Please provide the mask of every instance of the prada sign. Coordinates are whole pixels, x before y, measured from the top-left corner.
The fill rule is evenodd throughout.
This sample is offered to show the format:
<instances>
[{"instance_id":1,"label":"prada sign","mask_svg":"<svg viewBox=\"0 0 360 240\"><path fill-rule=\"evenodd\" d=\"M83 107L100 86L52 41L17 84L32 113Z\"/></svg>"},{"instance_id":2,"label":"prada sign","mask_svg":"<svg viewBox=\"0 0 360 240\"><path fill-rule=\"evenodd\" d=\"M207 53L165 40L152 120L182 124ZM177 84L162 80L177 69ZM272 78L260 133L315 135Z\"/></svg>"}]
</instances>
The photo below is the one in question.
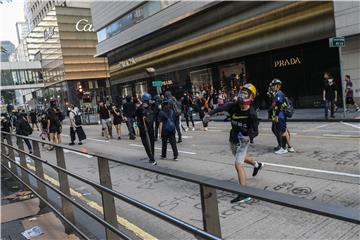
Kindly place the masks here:
<instances>
[{"instance_id":1,"label":"prada sign","mask_svg":"<svg viewBox=\"0 0 360 240\"><path fill-rule=\"evenodd\" d=\"M274 61L274 68L284 67L288 66L301 64L300 58L298 57L288 57L290 58L286 58L277 60Z\"/></svg>"},{"instance_id":2,"label":"prada sign","mask_svg":"<svg viewBox=\"0 0 360 240\"><path fill-rule=\"evenodd\" d=\"M136 63L136 62L135 58L132 58L119 62L119 66L120 68L124 68L129 66L137 64Z\"/></svg>"},{"instance_id":3,"label":"prada sign","mask_svg":"<svg viewBox=\"0 0 360 240\"><path fill-rule=\"evenodd\" d=\"M81 19L76 23L75 27L76 29L76 31L83 32L94 32L93 25L89 23L89 20L85 19Z\"/></svg>"},{"instance_id":4,"label":"prada sign","mask_svg":"<svg viewBox=\"0 0 360 240\"><path fill-rule=\"evenodd\" d=\"M55 28L54 26L50 26L49 28L44 30L44 40L46 41L53 36L55 32Z\"/></svg>"}]
</instances>

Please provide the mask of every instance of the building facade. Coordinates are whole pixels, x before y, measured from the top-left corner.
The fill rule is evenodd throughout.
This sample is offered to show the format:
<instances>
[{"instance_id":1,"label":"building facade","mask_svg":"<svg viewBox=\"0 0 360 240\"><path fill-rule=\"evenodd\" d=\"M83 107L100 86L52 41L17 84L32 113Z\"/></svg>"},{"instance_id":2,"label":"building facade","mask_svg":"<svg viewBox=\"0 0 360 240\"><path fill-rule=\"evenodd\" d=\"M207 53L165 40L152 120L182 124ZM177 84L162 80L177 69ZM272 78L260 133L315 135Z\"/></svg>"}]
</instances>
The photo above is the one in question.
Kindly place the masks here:
<instances>
[{"instance_id":1,"label":"building facade","mask_svg":"<svg viewBox=\"0 0 360 240\"><path fill-rule=\"evenodd\" d=\"M42 76L46 87L36 92L37 99L43 104L47 103L52 99L56 99L61 107L65 109L68 104L72 104L82 107L87 107L94 110L98 101L103 100L109 97L108 70L106 58L95 58L97 41L96 35L92 30L90 8L66 7L54 6L47 14L28 35L26 39L30 60L40 61L42 66ZM77 92L81 85L82 92Z\"/></svg>"},{"instance_id":2,"label":"building facade","mask_svg":"<svg viewBox=\"0 0 360 240\"><path fill-rule=\"evenodd\" d=\"M0 59L1 62L8 62L11 55L15 50L15 45L10 41L0 41L1 52Z\"/></svg>"},{"instance_id":3,"label":"building facade","mask_svg":"<svg viewBox=\"0 0 360 240\"><path fill-rule=\"evenodd\" d=\"M297 107L316 107L322 105L323 73L329 70L335 77L336 81L340 80L340 72L337 48L329 48L328 37L335 37L334 7L332 2L230 2L226 1L208 2L166 2L163 6L148 6L149 2L124 2L108 4L94 2L91 6L94 28L98 35L97 56L104 56L108 57L113 95L140 94L144 91L155 93L157 88L153 87L152 81L163 81L163 88L170 88L180 93L185 90L197 92L211 85L217 90L222 89L231 90L235 84L234 76L239 75L241 79L255 84L260 94L258 98L259 104L265 108L267 101L266 94L269 82L274 78L281 78L284 90L292 99ZM156 69L155 76L150 76L145 70L150 67ZM153 14L148 14L150 8Z\"/></svg>"}]
</instances>

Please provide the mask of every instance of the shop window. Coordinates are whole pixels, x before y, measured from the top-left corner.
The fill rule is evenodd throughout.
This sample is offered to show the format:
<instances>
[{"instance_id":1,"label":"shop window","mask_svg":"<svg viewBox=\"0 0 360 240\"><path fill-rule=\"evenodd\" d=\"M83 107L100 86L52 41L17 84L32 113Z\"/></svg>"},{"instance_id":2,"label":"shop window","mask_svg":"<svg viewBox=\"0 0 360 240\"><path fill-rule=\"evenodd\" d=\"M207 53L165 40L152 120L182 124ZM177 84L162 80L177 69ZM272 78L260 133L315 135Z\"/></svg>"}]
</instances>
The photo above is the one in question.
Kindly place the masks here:
<instances>
[{"instance_id":1,"label":"shop window","mask_svg":"<svg viewBox=\"0 0 360 240\"><path fill-rule=\"evenodd\" d=\"M195 93L199 93L205 90L210 90L213 84L212 79L211 69L207 68L209 69L204 69L196 71L190 72L190 78L192 86L192 92Z\"/></svg>"}]
</instances>

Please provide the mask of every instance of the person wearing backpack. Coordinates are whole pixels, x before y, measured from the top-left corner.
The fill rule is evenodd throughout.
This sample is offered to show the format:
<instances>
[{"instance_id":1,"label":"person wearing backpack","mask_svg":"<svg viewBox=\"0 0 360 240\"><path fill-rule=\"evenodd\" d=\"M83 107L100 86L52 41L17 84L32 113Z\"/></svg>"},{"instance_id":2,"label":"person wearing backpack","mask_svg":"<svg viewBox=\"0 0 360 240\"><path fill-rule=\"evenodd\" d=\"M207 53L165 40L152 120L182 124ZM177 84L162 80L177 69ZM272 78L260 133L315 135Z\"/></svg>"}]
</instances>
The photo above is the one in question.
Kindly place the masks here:
<instances>
[{"instance_id":1,"label":"person wearing backpack","mask_svg":"<svg viewBox=\"0 0 360 240\"><path fill-rule=\"evenodd\" d=\"M58 117L56 106L53 106L49 108L47 115L47 120L48 122L47 126L50 139L52 143L57 144L59 143L59 139L58 138L61 132L61 123ZM53 150L55 146L51 146L49 149L49 151Z\"/></svg>"},{"instance_id":2,"label":"person wearing backpack","mask_svg":"<svg viewBox=\"0 0 360 240\"><path fill-rule=\"evenodd\" d=\"M68 144L71 145L75 145L74 140L75 142L76 137L76 133L78 137L78 145L82 145L82 140L85 140L86 138L85 132L83 131L80 113L79 114L79 109L76 107L71 106L69 109L70 129L70 135L71 143Z\"/></svg>"},{"instance_id":3,"label":"person wearing backpack","mask_svg":"<svg viewBox=\"0 0 360 240\"><path fill-rule=\"evenodd\" d=\"M253 172L252 176L256 176L263 166L263 163L254 160L248 152L249 145L258 134L258 127L259 123L256 111L252 105L252 103L256 95L256 89L254 85L250 84L245 84L242 88L238 96L237 101L228 103L213 110L206 114L203 121L207 124L209 121L211 116L224 111L228 113L230 117L231 125L229 140L231 151L235 158L235 166L237 173L240 186L246 186L246 172L244 166L245 163L249 164L253 166ZM241 202L248 202L252 200L250 196L239 194L236 198L232 199L230 203Z\"/></svg>"},{"instance_id":4,"label":"person wearing backpack","mask_svg":"<svg viewBox=\"0 0 360 240\"><path fill-rule=\"evenodd\" d=\"M170 91L166 91L164 95L166 100L168 101L170 106L173 110L175 114L176 118L175 124L177 135L178 133L178 143L181 143L182 141L182 136L180 128L180 124L181 108L178 104L178 103L175 97L173 96L172 95Z\"/></svg>"},{"instance_id":5,"label":"person wearing backpack","mask_svg":"<svg viewBox=\"0 0 360 240\"><path fill-rule=\"evenodd\" d=\"M294 148L290 144L290 132L288 131L286 122L287 118L286 109L288 106L288 102L286 98L284 93L280 90L283 83L278 79L274 79L272 83L274 91L274 99L272 103L272 120L274 123L280 145L280 149L275 151L275 154L284 154L290 152L295 152ZM286 147L287 144L287 149Z\"/></svg>"},{"instance_id":6,"label":"person wearing backpack","mask_svg":"<svg viewBox=\"0 0 360 240\"><path fill-rule=\"evenodd\" d=\"M135 116L137 123L137 125L139 128L141 140L149 159L149 162L153 165L157 165L157 162L155 161L154 154L154 127L155 115L153 110L149 102L151 99L151 95L148 93L144 93L142 97L142 102L136 110L135 112Z\"/></svg>"},{"instance_id":7,"label":"person wearing backpack","mask_svg":"<svg viewBox=\"0 0 360 240\"><path fill-rule=\"evenodd\" d=\"M33 130L28 121L27 114L25 113L21 113L20 112L19 117L16 122L16 133L17 135L28 136L32 134ZM31 144L29 140L24 138L25 139L23 139L27 146L30 154L32 154L32 148ZM19 145L19 142L18 143Z\"/></svg>"},{"instance_id":8,"label":"person wearing backpack","mask_svg":"<svg viewBox=\"0 0 360 240\"><path fill-rule=\"evenodd\" d=\"M178 152L176 143L175 132L176 128L175 124L176 118L175 113L170 104L168 100L165 100L162 105L162 109L159 114L158 119L160 123L160 129L162 141L162 151L161 158L166 158L167 146L167 142L169 141L173 151L174 160L177 160L178 156Z\"/></svg>"}]
</instances>

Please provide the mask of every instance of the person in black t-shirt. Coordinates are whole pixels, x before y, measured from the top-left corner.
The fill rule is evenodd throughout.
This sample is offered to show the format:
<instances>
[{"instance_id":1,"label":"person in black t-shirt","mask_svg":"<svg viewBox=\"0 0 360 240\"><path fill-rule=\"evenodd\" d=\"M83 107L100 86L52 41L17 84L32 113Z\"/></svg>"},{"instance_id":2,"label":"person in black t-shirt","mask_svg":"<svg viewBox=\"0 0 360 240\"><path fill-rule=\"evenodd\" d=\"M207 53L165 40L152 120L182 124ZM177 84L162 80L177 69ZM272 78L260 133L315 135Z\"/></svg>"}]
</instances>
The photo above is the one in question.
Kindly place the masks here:
<instances>
[{"instance_id":1,"label":"person in black t-shirt","mask_svg":"<svg viewBox=\"0 0 360 240\"><path fill-rule=\"evenodd\" d=\"M100 102L99 105L98 113L99 115L100 123L102 126L102 132L105 137L106 140L109 140L109 134L110 134L109 130L111 130L112 126L110 115L110 112L106 105L102 102ZM110 137L112 137L111 134Z\"/></svg>"},{"instance_id":2,"label":"person in black t-shirt","mask_svg":"<svg viewBox=\"0 0 360 240\"><path fill-rule=\"evenodd\" d=\"M323 94L323 98L325 105L325 116L326 120L328 117L328 113L330 107L331 116L332 118L336 117L334 115L334 110L335 104L337 101L337 87L335 83L334 84L334 80L330 74L326 73L324 75L325 80L326 78L327 80L327 81L324 87Z\"/></svg>"},{"instance_id":3,"label":"person in black t-shirt","mask_svg":"<svg viewBox=\"0 0 360 240\"><path fill-rule=\"evenodd\" d=\"M113 115L113 125L114 125L118 135L118 139L120 140L121 138L121 124L123 120L122 112L119 108L114 105L112 108L111 114Z\"/></svg>"},{"instance_id":4,"label":"person in black t-shirt","mask_svg":"<svg viewBox=\"0 0 360 240\"><path fill-rule=\"evenodd\" d=\"M35 111L35 110L32 109L29 114L33 130L35 125L37 129L38 132L39 130L39 129L37 121L37 115Z\"/></svg>"},{"instance_id":5,"label":"person in black t-shirt","mask_svg":"<svg viewBox=\"0 0 360 240\"><path fill-rule=\"evenodd\" d=\"M135 140L136 139L135 135L134 124L135 119L134 121L135 116L136 106L131 97L132 96L127 96L126 99L126 103L123 104L123 112L124 120L126 123L128 129L129 137L131 140Z\"/></svg>"},{"instance_id":6,"label":"person in black t-shirt","mask_svg":"<svg viewBox=\"0 0 360 240\"><path fill-rule=\"evenodd\" d=\"M248 163L254 167L253 176L257 175L258 171L262 168L263 164L254 160L247 151L249 145L258 134L258 120L256 111L251 104L256 95L256 88L251 84L245 84L239 94L237 102L228 103L209 112L204 118L203 122L208 123L211 116L217 113L225 111L228 112L231 120L231 129L229 139L230 147L235 158L235 166L238 176L239 183L244 186L246 183L246 173L244 167L244 163ZM230 202L234 203L239 201L244 202L251 201L251 197L239 195Z\"/></svg>"}]
</instances>

